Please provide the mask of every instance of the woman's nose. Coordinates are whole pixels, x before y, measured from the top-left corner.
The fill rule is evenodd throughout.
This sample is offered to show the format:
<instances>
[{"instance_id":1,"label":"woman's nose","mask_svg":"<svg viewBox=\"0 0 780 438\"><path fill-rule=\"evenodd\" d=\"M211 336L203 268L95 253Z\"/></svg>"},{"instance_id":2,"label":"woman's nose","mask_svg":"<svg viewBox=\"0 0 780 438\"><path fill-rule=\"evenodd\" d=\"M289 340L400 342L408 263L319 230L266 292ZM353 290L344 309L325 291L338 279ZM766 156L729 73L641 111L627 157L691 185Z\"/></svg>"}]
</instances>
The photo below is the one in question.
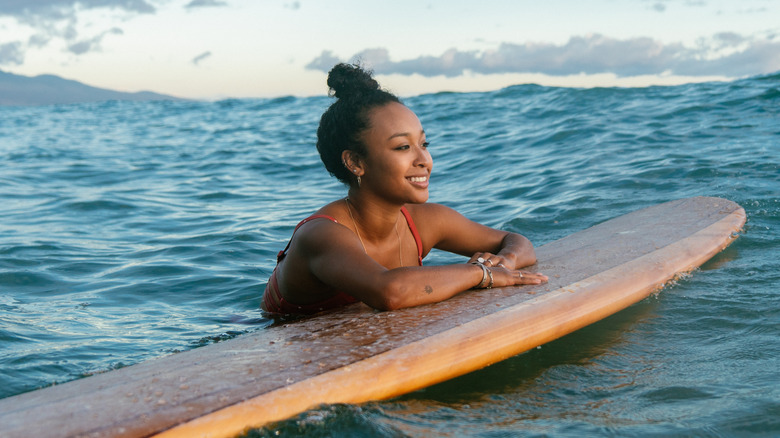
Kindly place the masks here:
<instances>
[{"instance_id":1,"label":"woman's nose","mask_svg":"<svg viewBox=\"0 0 780 438\"><path fill-rule=\"evenodd\" d=\"M426 148L420 147L418 150L417 156L415 161L415 165L419 167L429 167L432 163L432 158L430 153Z\"/></svg>"}]
</instances>

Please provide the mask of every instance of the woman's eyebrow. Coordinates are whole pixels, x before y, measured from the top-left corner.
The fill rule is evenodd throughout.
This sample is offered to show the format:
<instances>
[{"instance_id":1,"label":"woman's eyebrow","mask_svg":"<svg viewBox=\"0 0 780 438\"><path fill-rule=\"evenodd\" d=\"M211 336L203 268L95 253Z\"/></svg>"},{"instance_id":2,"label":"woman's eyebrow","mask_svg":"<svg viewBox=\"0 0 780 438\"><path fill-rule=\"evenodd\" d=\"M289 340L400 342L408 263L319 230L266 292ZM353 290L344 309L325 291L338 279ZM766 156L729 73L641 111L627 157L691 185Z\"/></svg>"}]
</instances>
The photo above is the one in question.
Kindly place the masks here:
<instances>
[{"instance_id":1,"label":"woman's eyebrow","mask_svg":"<svg viewBox=\"0 0 780 438\"><path fill-rule=\"evenodd\" d=\"M406 132L402 132L400 133L396 133L387 138L388 141L394 139L392 138L401 137L407 137L411 135L411 134ZM422 130L421 131L421 135L425 135L425 133L424 129Z\"/></svg>"}]
</instances>

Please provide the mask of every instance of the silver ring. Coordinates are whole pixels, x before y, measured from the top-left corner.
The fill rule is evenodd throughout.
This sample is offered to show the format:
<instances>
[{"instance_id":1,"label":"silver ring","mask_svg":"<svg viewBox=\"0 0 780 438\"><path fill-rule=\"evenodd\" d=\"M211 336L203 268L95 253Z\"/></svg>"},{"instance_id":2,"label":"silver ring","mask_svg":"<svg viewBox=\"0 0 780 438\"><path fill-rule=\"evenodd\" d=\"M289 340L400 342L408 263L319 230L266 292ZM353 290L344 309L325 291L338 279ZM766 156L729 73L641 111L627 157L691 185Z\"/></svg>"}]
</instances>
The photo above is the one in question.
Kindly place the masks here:
<instances>
[{"instance_id":1,"label":"silver ring","mask_svg":"<svg viewBox=\"0 0 780 438\"><path fill-rule=\"evenodd\" d=\"M488 262L492 265L490 266L493 266L493 264L492 260L489 259L487 260L486 261L487 264Z\"/></svg>"},{"instance_id":2,"label":"silver ring","mask_svg":"<svg viewBox=\"0 0 780 438\"><path fill-rule=\"evenodd\" d=\"M523 272L519 272L519 278L523 278L524 277L522 273Z\"/></svg>"},{"instance_id":3,"label":"silver ring","mask_svg":"<svg viewBox=\"0 0 780 438\"><path fill-rule=\"evenodd\" d=\"M498 263L500 264L496 265L504 268L507 267L502 263Z\"/></svg>"},{"instance_id":4,"label":"silver ring","mask_svg":"<svg viewBox=\"0 0 780 438\"><path fill-rule=\"evenodd\" d=\"M479 264L483 264L485 261L485 259L481 257L479 257L478 256L477 261Z\"/></svg>"}]
</instances>

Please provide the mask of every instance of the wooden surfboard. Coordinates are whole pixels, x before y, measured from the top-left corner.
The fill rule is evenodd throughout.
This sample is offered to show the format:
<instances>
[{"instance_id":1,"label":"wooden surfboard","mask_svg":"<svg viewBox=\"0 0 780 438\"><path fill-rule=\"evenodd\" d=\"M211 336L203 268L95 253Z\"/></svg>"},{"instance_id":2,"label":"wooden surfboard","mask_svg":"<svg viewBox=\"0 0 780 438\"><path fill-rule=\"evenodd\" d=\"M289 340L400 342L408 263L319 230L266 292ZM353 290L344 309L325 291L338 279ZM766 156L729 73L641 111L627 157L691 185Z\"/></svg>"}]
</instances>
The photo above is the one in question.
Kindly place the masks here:
<instances>
[{"instance_id":1,"label":"wooden surfboard","mask_svg":"<svg viewBox=\"0 0 780 438\"><path fill-rule=\"evenodd\" d=\"M698 197L665 203L622 216L537 248L538 269L551 278L547 285L472 290L440 303L388 312L377 312L360 303L326 314L278 325L230 340L63 384L0 400L0 437L91 436L132 437L157 435L162 437L233 436L246 429L281 420L324 403L356 403L393 397L471 372L553 340L610 315L650 295L680 274L693 270L731 243L745 222L745 211L737 204L720 198Z\"/></svg>"}]
</instances>

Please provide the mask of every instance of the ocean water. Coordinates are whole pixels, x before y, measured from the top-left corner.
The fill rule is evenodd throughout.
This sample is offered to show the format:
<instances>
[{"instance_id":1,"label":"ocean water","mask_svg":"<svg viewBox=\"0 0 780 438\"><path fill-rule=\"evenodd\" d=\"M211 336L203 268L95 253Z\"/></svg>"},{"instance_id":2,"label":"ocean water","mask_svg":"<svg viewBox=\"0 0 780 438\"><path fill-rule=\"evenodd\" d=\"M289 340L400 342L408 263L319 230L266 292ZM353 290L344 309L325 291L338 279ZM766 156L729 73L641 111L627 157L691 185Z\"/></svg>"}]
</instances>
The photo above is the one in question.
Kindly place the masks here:
<instances>
[{"instance_id":1,"label":"ocean water","mask_svg":"<svg viewBox=\"0 0 780 438\"><path fill-rule=\"evenodd\" d=\"M568 336L472 374L394 399L360 405L325 406L252 432L249 436L778 436L780 432L780 74L727 82L664 87L576 89L521 85L492 92L431 94L403 99L418 114L428 134L434 161L430 201L443 203L482 223L522 233L539 246L621 214L668 200L700 195L726 197L744 206L749 219L742 234L726 251L678 282L622 312ZM345 195L345 189L325 172L314 149L316 125L329 97L210 101L206 102L112 102L57 106L0 108L0 399L264 329L271 323L257 308L265 283L295 224L323 204ZM462 258L434 252L426 264L460 262Z\"/></svg>"}]
</instances>

